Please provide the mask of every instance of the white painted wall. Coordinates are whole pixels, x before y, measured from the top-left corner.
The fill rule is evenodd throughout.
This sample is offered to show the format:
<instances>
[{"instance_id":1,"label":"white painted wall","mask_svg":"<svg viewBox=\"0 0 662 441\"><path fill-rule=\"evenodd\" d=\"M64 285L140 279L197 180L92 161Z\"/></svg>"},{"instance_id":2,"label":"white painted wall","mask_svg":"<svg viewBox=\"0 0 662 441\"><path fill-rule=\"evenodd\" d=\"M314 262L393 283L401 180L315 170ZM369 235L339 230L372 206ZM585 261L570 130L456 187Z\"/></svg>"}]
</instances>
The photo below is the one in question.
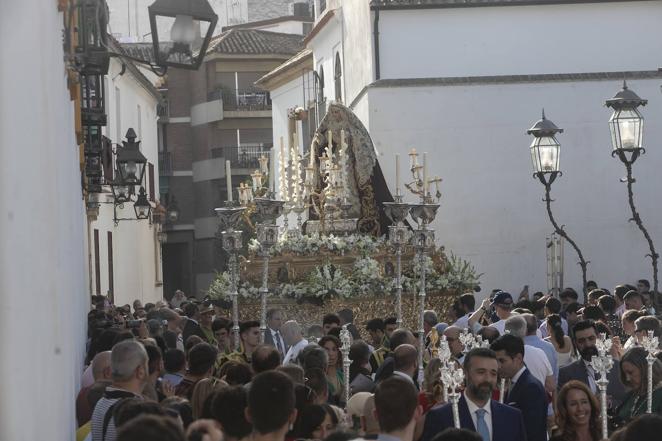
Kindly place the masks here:
<instances>
[{"instance_id":1,"label":"white painted wall","mask_svg":"<svg viewBox=\"0 0 662 441\"><path fill-rule=\"evenodd\" d=\"M290 20L262 26L256 26L251 28L272 32L292 34L303 35L304 31L303 28L304 22L297 20Z\"/></svg>"},{"instance_id":2,"label":"white painted wall","mask_svg":"<svg viewBox=\"0 0 662 441\"><path fill-rule=\"evenodd\" d=\"M340 52L342 61L342 31L340 19L337 15L331 19L306 46L313 51L313 62L314 70L319 74L322 67L324 74L324 95L328 103L335 99L334 70L334 63L336 52Z\"/></svg>"},{"instance_id":3,"label":"white painted wall","mask_svg":"<svg viewBox=\"0 0 662 441\"><path fill-rule=\"evenodd\" d=\"M63 16L57 11L57 1L35 0L27 2L4 2L0 17L0 51L6 61L0 67L0 160L3 169L0 175L0 287L0 376L5 379L0 402L0 440L20 441L44 439L71 440L75 432L75 400L83 361L86 332L86 315L89 303L86 287L84 209L80 183L79 152L74 133L73 103L70 99L63 62L62 35ZM16 26L20 22L31 26Z\"/></svg>"},{"instance_id":4,"label":"white painted wall","mask_svg":"<svg viewBox=\"0 0 662 441\"><path fill-rule=\"evenodd\" d=\"M368 89L369 129L379 155L379 162L393 192L395 176L394 154L398 151L403 159L412 147L428 154L429 174L443 177L441 206L436 222L437 242L473 262L481 273L484 289L500 288L517 294L525 283L533 290L546 290L545 237L552 231L542 199L545 189L532 175L529 147L531 138L524 133L539 119L543 105L549 118L566 131L558 137L562 145L561 164L563 175L552 185L553 211L560 225L564 224L590 262L587 277L610 289L617 284L652 277L647 245L636 226L627 222L630 216L625 185L618 181L626 172L620 161L612 158L607 122L611 113L602 103L620 89L620 81L530 84ZM658 248L662 246L662 212L659 208L659 190L662 186L662 155L658 147L662 139L662 127L655 122L662 119L662 98L659 92L660 80L630 81L631 89L650 100L643 113L647 119L644 138L648 153L639 159L634 166L637 207ZM580 290L581 274L574 251L566 243L565 256L565 284Z\"/></svg>"},{"instance_id":5,"label":"white painted wall","mask_svg":"<svg viewBox=\"0 0 662 441\"><path fill-rule=\"evenodd\" d=\"M96 277L94 261L93 229L99 230L99 245L101 294L106 295L109 288L108 247L108 232L113 232L113 275L115 304L122 305L139 298L143 303L160 301L163 297L160 247L156 235L156 225L150 225L147 220L136 221L133 203L126 203L123 209L118 207L118 217L134 219L130 221L122 221L115 227L113 220L113 205L109 187L105 195L100 195L101 205L98 219L90 224L89 250L92 254L90 273L91 282L88 288L92 295L96 293ZM159 199L158 144L157 133L156 98L143 87L128 69L121 76L121 63L112 58L107 78L107 102L106 111L108 118L108 124L103 133L115 143L125 140L126 132L131 126L135 131L140 142L141 151L154 166L156 199ZM148 172L146 168L144 185L149 195ZM120 97L119 103L116 94L118 89ZM123 138L116 138L119 132ZM121 111L117 112L118 104Z\"/></svg>"},{"instance_id":6,"label":"white painted wall","mask_svg":"<svg viewBox=\"0 0 662 441\"><path fill-rule=\"evenodd\" d=\"M553 5L430 9L402 11L381 11L379 25L381 78L403 78L587 72L657 69L659 62L655 57L641 55L662 53L662 41L660 34L662 19L662 2L643 1L639 2L590 3L571 5Z\"/></svg>"}]
</instances>

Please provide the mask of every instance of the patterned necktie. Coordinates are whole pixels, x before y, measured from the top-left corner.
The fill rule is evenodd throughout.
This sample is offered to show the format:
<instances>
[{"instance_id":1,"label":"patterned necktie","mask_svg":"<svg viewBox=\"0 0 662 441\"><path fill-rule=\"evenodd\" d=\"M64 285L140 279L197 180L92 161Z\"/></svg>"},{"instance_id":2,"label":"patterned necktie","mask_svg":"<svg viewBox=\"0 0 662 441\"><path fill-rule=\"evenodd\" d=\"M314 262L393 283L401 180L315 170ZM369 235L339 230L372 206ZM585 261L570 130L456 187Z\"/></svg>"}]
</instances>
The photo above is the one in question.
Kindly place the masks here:
<instances>
[{"instance_id":1,"label":"patterned necktie","mask_svg":"<svg viewBox=\"0 0 662 441\"><path fill-rule=\"evenodd\" d=\"M490 441L490 432L484 417L487 412L485 409L479 409L475 412L477 416L477 423L476 428L478 433L482 438L483 441Z\"/></svg>"},{"instance_id":2,"label":"patterned necktie","mask_svg":"<svg viewBox=\"0 0 662 441\"><path fill-rule=\"evenodd\" d=\"M282 345L281 337L280 336L279 331L277 331L275 332L277 348L281 355L282 356L284 356L284 349Z\"/></svg>"}]
</instances>

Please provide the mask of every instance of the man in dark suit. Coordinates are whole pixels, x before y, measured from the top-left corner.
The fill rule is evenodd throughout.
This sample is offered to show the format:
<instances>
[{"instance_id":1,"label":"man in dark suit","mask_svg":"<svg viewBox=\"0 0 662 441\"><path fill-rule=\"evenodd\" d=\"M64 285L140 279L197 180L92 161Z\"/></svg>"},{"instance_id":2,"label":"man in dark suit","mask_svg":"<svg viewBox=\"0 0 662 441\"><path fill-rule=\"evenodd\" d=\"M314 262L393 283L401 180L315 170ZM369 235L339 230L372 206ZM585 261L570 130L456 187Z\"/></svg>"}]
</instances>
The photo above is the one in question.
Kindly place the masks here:
<instances>
[{"instance_id":1,"label":"man in dark suit","mask_svg":"<svg viewBox=\"0 0 662 441\"><path fill-rule=\"evenodd\" d=\"M182 330L183 343L185 344L188 338L192 335L196 335L200 337L203 341L206 341L206 337L201 328L198 322L199 314L199 310L196 304L191 302L186 304L184 308L184 312L187 317L186 322Z\"/></svg>"},{"instance_id":2,"label":"man in dark suit","mask_svg":"<svg viewBox=\"0 0 662 441\"><path fill-rule=\"evenodd\" d=\"M264 344L266 344L275 347L278 351L282 360L287 353L288 348L283 338L280 330L282 323L282 311L276 308L267 310L266 316L267 322L267 327L265 331Z\"/></svg>"},{"instance_id":3,"label":"man in dark suit","mask_svg":"<svg viewBox=\"0 0 662 441\"><path fill-rule=\"evenodd\" d=\"M547 441L547 411L548 407L547 394L542 384L529 371L524 363L524 353L525 349L523 340L515 335L505 334L491 344L491 349L495 351L499 365L499 373L501 377L510 380L511 385L504 402L518 409L522 412L528 441Z\"/></svg>"},{"instance_id":4,"label":"man in dark suit","mask_svg":"<svg viewBox=\"0 0 662 441\"><path fill-rule=\"evenodd\" d=\"M486 348L477 348L472 350L465 356L464 369L466 388L459 401L459 416L461 428L469 429L478 433L484 441L526 441L526 433L521 413L518 409L494 401L490 398L497 381L498 363L494 351ZM449 403L428 411L425 421L422 441L429 441L438 433L449 427L454 427L451 403Z\"/></svg>"},{"instance_id":5,"label":"man in dark suit","mask_svg":"<svg viewBox=\"0 0 662 441\"><path fill-rule=\"evenodd\" d=\"M597 334L597 330L592 320L583 320L574 325L573 330L573 338L574 344L582 358L564 367L559 370L559 374L558 385L559 389L566 383L571 380L577 380L587 384L596 395L599 391L596 380L600 375L592 369L590 363L591 357L599 355L596 348ZM618 406L623 400L626 393L625 389L620 379L620 369L618 360L614 360L613 366L610 372L606 373L609 381L607 388L608 401L611 401L613 407Z\"/></svg>"}]
</instances>

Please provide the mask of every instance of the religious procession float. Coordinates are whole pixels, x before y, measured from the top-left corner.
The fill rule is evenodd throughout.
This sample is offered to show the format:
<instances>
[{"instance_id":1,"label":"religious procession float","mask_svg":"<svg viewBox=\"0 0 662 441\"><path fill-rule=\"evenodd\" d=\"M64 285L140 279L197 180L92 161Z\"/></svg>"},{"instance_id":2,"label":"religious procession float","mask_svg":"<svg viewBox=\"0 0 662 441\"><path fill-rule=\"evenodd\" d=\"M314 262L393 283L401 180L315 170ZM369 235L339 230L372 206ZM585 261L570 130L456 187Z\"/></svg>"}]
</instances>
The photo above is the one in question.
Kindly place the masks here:
<instances>
[{"instance_id":1,"label":"religious procession float","mask_svg":"<svg viewBox=\"0 0 662 441\"><path fill-rule=\"evenodd\" d=\"M219 243L228 260L227 271L218 273L208 292L210 297L224 302L233 309L233 318L261 317L264 326L266 308L277 307L283 309L287 318L296 320L305 327L320 323L324 313L349 308L354 312L354 322L359 325L372 318L394 316L408 327L417 328L424 309L431 308L443 314L457 296L478 286L480 276L470 263L436 245L433 231L429 226L438 212L441 178L428 176L425 153L421 159L414 149L409 155L408 180L402 183L407 193L406 199L400 180L400 157L396 156L395 196L391 194L384 178L369 134L357 117L342 104L332 104L314 134L311 146L304 155L299 146L299 136L295 129L286 143L281 139L278 161L274 155L260 158L260 168L251 174L251 181L239 184L239 204L232 201L232 194L228 192L228 204L216 210L220 220ZM295 110L290 117L295 121L298 114ZM275 192L277 175L279 192Z\"/></svg>"}]
</instances>

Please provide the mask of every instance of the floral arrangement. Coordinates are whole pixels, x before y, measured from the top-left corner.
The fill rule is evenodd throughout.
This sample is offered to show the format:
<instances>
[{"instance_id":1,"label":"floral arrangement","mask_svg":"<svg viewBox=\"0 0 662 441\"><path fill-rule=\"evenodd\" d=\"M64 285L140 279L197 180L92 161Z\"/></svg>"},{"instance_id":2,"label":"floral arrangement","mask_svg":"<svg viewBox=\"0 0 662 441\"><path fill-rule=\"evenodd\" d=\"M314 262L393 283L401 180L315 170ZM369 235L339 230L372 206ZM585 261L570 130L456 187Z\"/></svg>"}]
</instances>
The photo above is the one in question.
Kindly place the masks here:
<instances>
[{"instance_id":1,"label":"floral arrangement","mask_svg":"<svg viewBox=\"0 0 662 441\"><path fill-rule=\"evenodd\" d=\"M357 257L350 269L342 269L327 261L319 265L296 281L269 286L271 293L284 298L307 299L317 299L367 297L377 295L393 295L395 291L395 280L391 274L387 274L381 263L371 256L387 246L384 238L375 238L370 235L356 235L346 236L322 236L316 235L293 237L282 236L270 252L272 256L287 255L308 256L356 254ZM409 265L404 265L401 280L405 292L417 292L420 288L420 278L421 264L426 268L426 290L430 292L439 292L453 290L460 292L471 290L478 284L481 276L471 263L451 253L446 257L442 247L421 259L416 255ZM208 291L211 298L230 300L230 282L228 272L217 274ZM259 297L259 289L246 280L238 288L239 296L254 299ZM249 253L260 253L260 245L254 238L248 242Z\"/></svg>"},{"instance_id":2,"label":"floral arrangement","mask_svg":"<svg viewBox=\"0 0 662 441\"><path fill-rule=\"evenodd\" d=\"M384 245L384 238L375 238L369 235L365 235L355 234L346 236L324 235L313 234L290 237L286 234L283 234L272 248L270 254L272 256L291 254L299 256L315 254L321 252L327 252L332 254L341 255L348 251L355 252L362 256L366 256L377 252L380 247ZM250 253L258 254L261 249L260 243L255 239L250 239L248 243L248 249Z\"/></svg>"}]
</instances>

